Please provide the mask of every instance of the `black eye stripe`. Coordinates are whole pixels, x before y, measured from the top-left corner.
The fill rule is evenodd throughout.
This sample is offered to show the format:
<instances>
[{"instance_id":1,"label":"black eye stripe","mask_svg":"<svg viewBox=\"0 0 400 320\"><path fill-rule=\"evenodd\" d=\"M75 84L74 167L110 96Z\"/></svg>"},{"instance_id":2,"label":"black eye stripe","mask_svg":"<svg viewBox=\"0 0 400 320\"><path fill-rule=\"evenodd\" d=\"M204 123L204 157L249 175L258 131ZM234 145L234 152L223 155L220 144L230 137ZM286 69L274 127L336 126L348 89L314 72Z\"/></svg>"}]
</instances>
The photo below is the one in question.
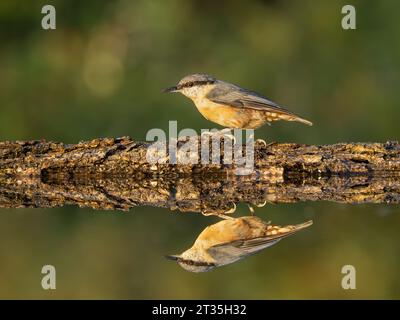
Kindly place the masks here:
<instances>
[{"instance_id":1,"label":"black eye stripe","mask_svg":"<svg viewBox=\"0 0 400 320\"><path fill-rule=\"evenodd\" d=\"M199 260L199 262L191 260L186 260L181 258L177 260L179 261L177 262L181 262L189 265L200 266L215 266L215 264L214 263L200 262Z\"/></svg>"},{"instance_id":2,"label":"black eye stripe","mask_svg":"<svg viewBox=\"0 0 400 320\"><path fill-rule=\"evenodd\" d=\"M179 89L191 87L197 85L203 85L212 84L216 82L213 80L208 80L206 81L194 81L185 83L177 86L178 90Z\"/></svg>"}]
</instances>

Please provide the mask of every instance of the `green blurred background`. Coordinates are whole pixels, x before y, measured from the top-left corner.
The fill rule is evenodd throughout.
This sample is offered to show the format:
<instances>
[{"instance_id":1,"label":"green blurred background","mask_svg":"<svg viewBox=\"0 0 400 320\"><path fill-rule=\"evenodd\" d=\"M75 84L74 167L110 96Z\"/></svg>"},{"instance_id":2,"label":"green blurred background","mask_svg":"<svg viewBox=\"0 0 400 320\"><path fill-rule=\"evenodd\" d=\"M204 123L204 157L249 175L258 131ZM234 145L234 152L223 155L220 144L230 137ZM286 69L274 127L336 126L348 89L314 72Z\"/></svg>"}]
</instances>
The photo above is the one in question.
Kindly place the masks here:
<instances>
[{"instance_id":1,"label":"green blurred background","mask_svg":"<svg viewBox=\"0 0 400 320\"><path fill-rule=\"evenodd\" d=\"M161 89L173 85L186 74L204 72L259 92L315 123L313 127L281 122L258 129L257 136L269 140L316 144L357 141L399 140L400 98L399 87L400 30L398 1L351 1L357 11L357 30L344 31L341 27L341 8L350 1L156 1L21 1L1 0L0 8L0 140L44 139L71 143L98 137L129 135L135 139L144 140L148 130L154 128L168 129L168 120L177 120L179 129L188 127L197 129L214 127L200 115L190 101L181 96L161 94ZM217 220L194 214L182 214L154 208L136 208L127 213L97 211L72 207L53 209L0 210L0 298L300 298L400 298L400 262L399 207L382 205L365 205L355 206L331 203L300 203L287 205L266 206L256 212L263 218L281 224L314 220L314 226L244 261L204 274L191 274L163 258L164 254L178 253L189 247L202 229ZM41 266L51 264L57 268L57 291L44 291L41 287ZM357 268L357 289L346 291L341 288L341 267L350 263ZM46 31L41 28L41 7L46 4L55 5L57 12L57 29ZM244 205L238 212L247 213Z\"/></svg>"}]
</instances>

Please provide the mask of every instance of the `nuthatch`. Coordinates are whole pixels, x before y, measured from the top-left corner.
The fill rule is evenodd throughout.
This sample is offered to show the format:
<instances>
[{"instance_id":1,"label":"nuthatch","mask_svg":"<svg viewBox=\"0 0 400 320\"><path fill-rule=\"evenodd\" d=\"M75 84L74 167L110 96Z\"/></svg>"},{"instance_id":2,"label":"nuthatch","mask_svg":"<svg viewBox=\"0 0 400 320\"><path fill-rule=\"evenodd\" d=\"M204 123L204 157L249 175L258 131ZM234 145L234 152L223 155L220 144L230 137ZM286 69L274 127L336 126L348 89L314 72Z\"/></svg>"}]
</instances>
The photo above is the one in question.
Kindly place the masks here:
<instances>
[{"instance_id":1,"label":"nuthatch","mask_svg":"<svg viewBox=\"0 0 400 320\"><path fill-rule=\"evenodd\" d=\"M291 235L313 224L311 220L304 223L296 225L288 225L283 227L269 224L263 221L259 218L255 216L246 216L238 218L224 220L209 226L202 231L191 248L179 255L165 256L168 258L178 262L179 265L188 271L195 272L204 272L209 271L215 268L235 262L275 244L283 238Z\"/></svg>"},{"instance_id":2,"label":"nuthatch","mask_svg":"<svg viewBox=\"0 0 400 320\"><path fill-rule=\"evenodd\" d=\"M218 80L207 74L192 74L181 79L177 85L164 90L164 92L179 92L191 99L194 103L199 111L205 118L226 128L247 129L255 129L267 123L279 120L294 121L300 122L308 125L312 125L312 123L281 107L277 104L258 94L233 84Z\"/></svg>"}]
</instances>

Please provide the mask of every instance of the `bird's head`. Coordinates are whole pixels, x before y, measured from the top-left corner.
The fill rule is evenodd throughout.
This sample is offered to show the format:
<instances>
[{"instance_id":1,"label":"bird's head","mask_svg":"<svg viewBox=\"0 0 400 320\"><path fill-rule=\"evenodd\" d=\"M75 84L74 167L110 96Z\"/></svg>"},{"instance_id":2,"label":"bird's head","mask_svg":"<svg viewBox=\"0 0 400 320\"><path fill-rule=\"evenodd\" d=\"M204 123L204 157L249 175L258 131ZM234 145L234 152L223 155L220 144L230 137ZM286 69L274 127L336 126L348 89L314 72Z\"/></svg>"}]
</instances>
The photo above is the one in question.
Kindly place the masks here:
<instances>
[{"instance_id":1,"label":"bird's head","mask_svg":"<svg viewBox=\"0 0 400 320\"><path fill-rule=\"evenodd\" d=\"M211 270L217 267L216 263L209 258L207 253L201 248L195 245L179 255L170 255L164 256L170 260L175 261L183 268L188 271L197 273L202 272L206 272Z\"/></svg>"},{"instance_id":2,"label":"bird's head","mask_svg":"<svg viewBox=\"0 0 400 320\"><path fill-rule=\"evenodd\" d=\"M213 85L217 80L213 77L209 75L205 74L193 74L186 76L179 81L177 85L166 89L163 91L170 93L175 92L179 92L186 96L190 98L195 98L198 96L202 96L206 91L207 93L211 85Z\"/></svg>"}]
</instances>

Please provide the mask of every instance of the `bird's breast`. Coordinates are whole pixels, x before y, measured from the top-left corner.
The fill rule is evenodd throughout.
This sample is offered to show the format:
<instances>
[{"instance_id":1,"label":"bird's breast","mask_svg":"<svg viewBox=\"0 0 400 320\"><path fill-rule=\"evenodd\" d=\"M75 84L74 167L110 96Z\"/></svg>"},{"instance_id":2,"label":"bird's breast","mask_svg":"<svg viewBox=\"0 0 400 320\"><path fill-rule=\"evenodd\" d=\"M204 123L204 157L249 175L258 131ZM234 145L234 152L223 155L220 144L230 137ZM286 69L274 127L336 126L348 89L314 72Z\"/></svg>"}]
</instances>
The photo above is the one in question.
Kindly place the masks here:
<instances>
[{"instance_id":1,"label":"bird's breast","mask_svg":"<svg viewBox=\"0 0 400 320\"><path fill-rule=\"evenodd\" d=\"M227 105L219 104L211 101L207 99L193 99L194 103L201 114L207 119L222 126L230 128L237 128L241 129L246 128L250 129L257 128L265 122L264 118L260 114L260 116L252 110L241 109Z\"/></svg>"}]
</instances>

